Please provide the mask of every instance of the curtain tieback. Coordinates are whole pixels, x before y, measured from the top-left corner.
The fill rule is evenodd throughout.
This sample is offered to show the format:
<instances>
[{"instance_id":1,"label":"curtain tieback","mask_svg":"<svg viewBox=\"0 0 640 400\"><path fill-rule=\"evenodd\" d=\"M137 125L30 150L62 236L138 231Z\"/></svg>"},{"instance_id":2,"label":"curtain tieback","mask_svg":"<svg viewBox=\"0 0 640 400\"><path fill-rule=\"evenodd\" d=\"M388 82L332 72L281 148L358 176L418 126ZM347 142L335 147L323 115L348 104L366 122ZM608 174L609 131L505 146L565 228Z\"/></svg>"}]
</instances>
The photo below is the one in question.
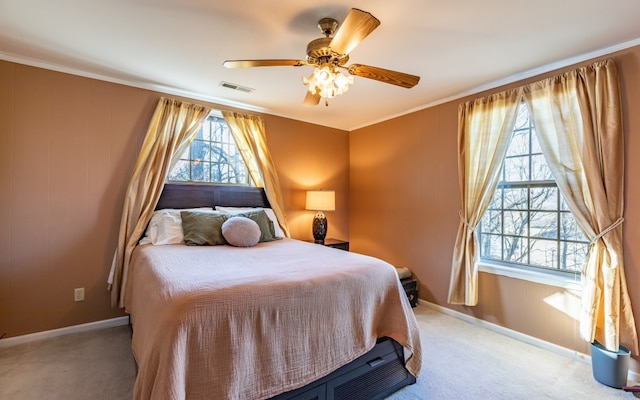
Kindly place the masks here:
<instances>
[{"instance_id":1,"label":"curtain tieback","mask_svg":"<svg viewBox=\"0 0 640 400\"><path fill-rule=\"evenodd\" d=\"M612 224L597 235L596 236L590 243L590 245L593 245L605 235L609 232L614 229L624 221L624 217L621 217Z\"/></svg>"},{"instance_id":2,"label":"curtain tieback","mask_svg":"<svg viewBox=\"0 0 640 400\"><path fill-rule=\"evenodd\" d=\"M470 223L464 218L462 211L459 211L459 216L462 223L467 226L467 228L473 232L475 232L476 228L477 227L472 227Z\"/></svg>"}]
</instances>

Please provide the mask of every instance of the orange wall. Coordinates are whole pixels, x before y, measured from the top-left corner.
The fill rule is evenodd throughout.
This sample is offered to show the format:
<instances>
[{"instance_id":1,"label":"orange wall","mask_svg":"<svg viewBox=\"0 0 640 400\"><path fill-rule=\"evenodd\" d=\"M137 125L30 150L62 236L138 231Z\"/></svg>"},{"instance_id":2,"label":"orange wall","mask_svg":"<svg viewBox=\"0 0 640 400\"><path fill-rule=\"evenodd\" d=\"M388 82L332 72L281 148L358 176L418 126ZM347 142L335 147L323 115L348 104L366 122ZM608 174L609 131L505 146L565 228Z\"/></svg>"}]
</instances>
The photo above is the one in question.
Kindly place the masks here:
<instances>
[{"instance_id":1,"label":"orange wall","mask_svg":"<svg viewBox=\"0 0 640 400\"><path fill-rule=\"evenodd\" d=\"M110 308L106 282L115 246L123 200L129 176L156 104L161 94L146 90L0 61L0 333L9 337L121 316L121 310ZM328 213L330 235L348 239L348 163L348 132L265 115L267 139L282 181L286 212L292 219L293 238L311 239L312 211L304 211L304 189L320 187L336 189L337 211ZM86 301L73 302L73 288L85 287Z\"/></svg>"},{"instance_id":2,"label":"orange wall","mask_svg":"<svg viewBox=\"0 0 640 400\"><path fill-rule=\"evenodd\" d=\"M306 189L320 189L335 190L336 202L336 210L325 212L328 222L327 237L347 240L349 236L348 218L349 212L349 138L346 131L266 115L263 116L268 134L268 142L271 153L276 162L281 185L287 189L283 194L287 211L287 218L292 237L307 240L313 240L311 225L315 212L305 210Z\"/></svg>"},{"instance_id":3,"label":"orange wall","mask_svg":"<svg viewBox=\"0 0 640 400\"><path fill-rule=\"evenodd\" d=\"M380 257L397 266L408 266L419 279L419 298L589 355L588 344L579 338L577 321L563 305L563 301L576 300L575 295L563 289L516 279L481 273L479 303L476 307L451 306L447 303L453 247L459 222L460 198L457 170L457 106L464 101L544 78L576 67L567 68L473 96L440 105L358 130L350 133L350 179L351 189L350 238L352 250ZM626 139L626 180L624 233L626 272L632 303L636 308L636 326L640 321L640 247L636 245L640 240L640 185L636 178L640 173L640 114L634 111L640 108L640 71L639 66L640 46L609 55L616 61L620 75Z\"/></svg>"}]
</instances>

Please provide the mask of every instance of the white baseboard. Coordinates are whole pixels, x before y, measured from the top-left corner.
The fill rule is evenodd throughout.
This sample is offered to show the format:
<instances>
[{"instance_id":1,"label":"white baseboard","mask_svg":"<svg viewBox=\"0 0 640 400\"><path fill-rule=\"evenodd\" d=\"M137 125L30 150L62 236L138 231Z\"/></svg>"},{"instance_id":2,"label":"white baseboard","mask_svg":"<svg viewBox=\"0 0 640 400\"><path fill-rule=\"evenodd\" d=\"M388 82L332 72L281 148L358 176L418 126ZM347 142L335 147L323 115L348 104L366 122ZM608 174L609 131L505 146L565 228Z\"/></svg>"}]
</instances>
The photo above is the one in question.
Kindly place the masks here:
<instances>
[{"instance_id":1,"label":"white baseboard","mask_svg":"<svg viewBox=\"0 0 640 400\"><path fill-rule=\"evenodd\" d=\"M0 340L0 348L4 348L21 344L47 339L64 335L108 328L125 325L129 323L129 316L123 316L115 318L77 325L51 330L18 336Z\"/></svg>"},{"instance_id":2,"label":"white baseboard","mask_svg":"<svg viewBox=\"0 0 640 400\"><path fill-rule=\"evenodd\" d=\"M591 356L543 340L490 322L435 304L422 299L418 299L419 304L430 308L447 315L463 320L472 324L504 335L546 350L559 355L587 364L591 364ZM640 382L640 373L629 371L628 376L629 381L636 382Z\"/></svg>"}]
</instances>

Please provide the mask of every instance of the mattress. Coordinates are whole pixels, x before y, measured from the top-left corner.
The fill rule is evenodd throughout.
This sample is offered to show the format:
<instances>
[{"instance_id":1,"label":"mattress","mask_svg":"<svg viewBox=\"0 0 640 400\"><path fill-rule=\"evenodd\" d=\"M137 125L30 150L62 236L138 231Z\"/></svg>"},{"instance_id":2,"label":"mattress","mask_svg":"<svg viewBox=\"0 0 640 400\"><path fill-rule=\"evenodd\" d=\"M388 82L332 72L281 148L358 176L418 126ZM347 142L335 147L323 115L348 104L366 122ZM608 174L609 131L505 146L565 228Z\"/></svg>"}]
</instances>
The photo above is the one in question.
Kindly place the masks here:
<instances>
[{"instance_id":1,"label":"mattress","mask_svg":"<svg viewBox=\"0 0 640 400\"><path fill-rule=\"evenodd\" d=\"M417 378L420 372L421 352L418 327L410 305L393 266L376 258L286 238L248 248L227 246L145 245L136 247L132 257L126 309L131 315L133 326L132 348L139 369L133 393L135 399L265 399L303 386L324 376L364 354L375 346L377 338L391 337L403 346L407 370Z\"/></svg>"}]
</instances>

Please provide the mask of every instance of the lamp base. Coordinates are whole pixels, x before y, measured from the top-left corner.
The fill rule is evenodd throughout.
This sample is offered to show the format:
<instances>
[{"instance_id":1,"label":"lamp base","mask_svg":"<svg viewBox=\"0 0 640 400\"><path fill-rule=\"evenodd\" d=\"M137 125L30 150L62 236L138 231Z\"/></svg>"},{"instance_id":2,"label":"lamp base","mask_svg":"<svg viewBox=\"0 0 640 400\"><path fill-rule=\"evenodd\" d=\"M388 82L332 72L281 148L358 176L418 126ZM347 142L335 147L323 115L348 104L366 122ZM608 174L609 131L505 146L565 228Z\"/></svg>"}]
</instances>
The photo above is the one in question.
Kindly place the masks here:
<instances>
[{"instance_id":1,"label":"lamp base","mask_svg":"<svg viewBox=\"0 0 640 400\"><path fill-rule=\"evenodd\" d=\"M315 243L320 244L324 244L325 239L328 227L328 223L326 217L322 211L318 211L313 220L312 228L314 240Z\"/></svg>"}]
</instances>

